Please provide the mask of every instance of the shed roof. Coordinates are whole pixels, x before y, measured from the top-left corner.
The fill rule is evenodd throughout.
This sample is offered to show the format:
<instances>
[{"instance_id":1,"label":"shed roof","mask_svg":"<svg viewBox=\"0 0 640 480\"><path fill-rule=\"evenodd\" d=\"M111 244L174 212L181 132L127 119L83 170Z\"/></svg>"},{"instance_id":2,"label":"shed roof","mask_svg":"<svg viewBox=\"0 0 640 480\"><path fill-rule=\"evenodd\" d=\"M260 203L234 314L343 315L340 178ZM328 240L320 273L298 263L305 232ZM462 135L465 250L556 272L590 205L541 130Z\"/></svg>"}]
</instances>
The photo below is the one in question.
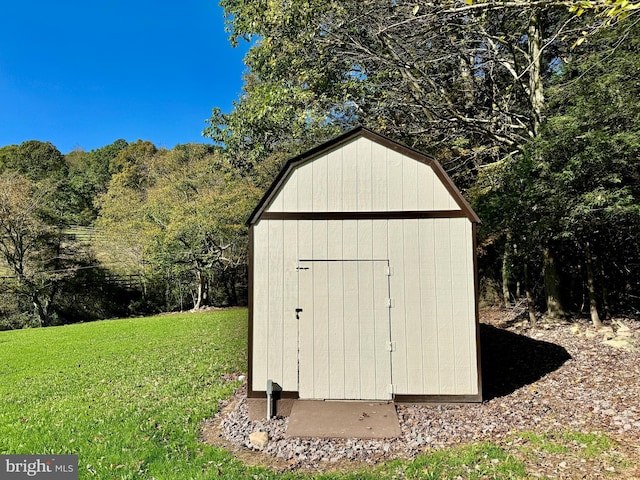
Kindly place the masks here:
<instances>
[{"instance_id":1,"label":"shed roof","mask_svg":"<svg viewBox=\"0 0 640 480\"><path fill-rule=\"evenodd\" d=\"M353 129L331 140L313 148L291 159L286 163L247 220L247 225L252 225L259 221L263 213L293 171L301 165L314 160L314 159L359 137L363 137L415 160L430 166L467 218L474 223L479 223L479 218L438 162L432 158L416 150L401 144L361 126Z\"/></svg>"}]
</instances>

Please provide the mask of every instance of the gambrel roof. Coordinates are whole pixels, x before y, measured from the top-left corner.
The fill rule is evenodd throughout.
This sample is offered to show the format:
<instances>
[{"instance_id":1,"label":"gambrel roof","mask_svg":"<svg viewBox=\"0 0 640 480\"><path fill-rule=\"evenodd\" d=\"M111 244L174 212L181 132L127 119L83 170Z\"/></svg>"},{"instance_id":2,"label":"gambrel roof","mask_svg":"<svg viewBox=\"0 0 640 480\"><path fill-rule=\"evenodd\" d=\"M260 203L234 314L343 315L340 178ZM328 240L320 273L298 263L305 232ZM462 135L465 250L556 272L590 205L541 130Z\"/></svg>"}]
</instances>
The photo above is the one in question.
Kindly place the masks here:
<instances>
[{"instance_id":1,"label":"gambrel roof","mask_svg":"<svg viewBox=\"0 0 640 480\"><path fill-rule=\"evenodd\" d=\"M358 139L363 138L416 161L429 167L441 185L447 192L456 208L441 208L434 214L444 217L466 217L473 223L479 223L479 218L438 162L430 157L416 150L391 140L364 127L357 127L332 140L318 146L291 159L287 162L249 217L247 224L252 225L260 220L274 200L297 170L315 160L341 148ZM366 211L367 219L377 216L381 218L400 217L409 213L413 216L420 216L420 211L429 212L430 217L434 215L432 210L418 208L410 212L400 209L389 210L383 209L379 211L365 210L355 211L340 209L341 218L357 218ZM330 218L337 212L328 211L316 212L314 219L323 216ZM384 172L375 172L376 175L384 175Z\"/></svg>"}]
</instances>

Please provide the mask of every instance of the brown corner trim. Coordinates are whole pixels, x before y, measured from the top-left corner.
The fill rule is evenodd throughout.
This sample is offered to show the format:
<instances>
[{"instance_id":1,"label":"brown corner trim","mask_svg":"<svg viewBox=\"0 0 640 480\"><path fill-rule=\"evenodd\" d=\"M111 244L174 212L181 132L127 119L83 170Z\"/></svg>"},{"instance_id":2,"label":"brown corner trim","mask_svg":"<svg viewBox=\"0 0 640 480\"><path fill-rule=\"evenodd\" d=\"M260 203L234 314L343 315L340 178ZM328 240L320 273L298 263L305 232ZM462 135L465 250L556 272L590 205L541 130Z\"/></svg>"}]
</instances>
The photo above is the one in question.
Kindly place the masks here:
<instances>
[{"instance_id":1,"label":"brown corner trim","mask_svg":"<svg viewBox=\"0 0 640 480\"><path fill-rule=\"evenodd\" d=\"M394 395L394 403L478 403L482 402L482 394L470 395L420 395L403 394L399 395Z\"/></svg>"},{"instance_id":2,"label":"brown corner trim","mask_svg":"<svg viewBox=\"0 0 640 480\"><path fill-rule=\"evenodd\" d=\"M352 212L264 212L261 217L262 220L379 220L412 219L447 218L465 218L469 216L462 210L438 210L436 211L374 211Z\"/></svg>"},{"instance_id":3,"label":"brown corner trim","mask_svg":"<svg viewBox=\"0 0 640 480\"><path fill-rule=\"evenodd\" d=\"M472 250L474 285L474 297L475 319L474 318L476 333L476 359L478 394L481 401L483 396L482 373L481 348L480 326L479 313L479 279L478 266L477 243L477 223L472 223Z\"/></svg>"},{"instance_id":4,"label":"brown corner trim","mask_svg":"<svg viewBox=\"0 0 640 480\"><path fill-rule=\"evenodd\" d=\"M254 267L253 263L254 259L254 228L252 224L249 228L248 243L248 257L247 261L248 269L248 330L247 373L247 384L248 394L252 393L253 369L253 353L254 347L253 342L254 320L253 316L254 312L253 290L254 288Z\"/></svg>"}]
</instances>

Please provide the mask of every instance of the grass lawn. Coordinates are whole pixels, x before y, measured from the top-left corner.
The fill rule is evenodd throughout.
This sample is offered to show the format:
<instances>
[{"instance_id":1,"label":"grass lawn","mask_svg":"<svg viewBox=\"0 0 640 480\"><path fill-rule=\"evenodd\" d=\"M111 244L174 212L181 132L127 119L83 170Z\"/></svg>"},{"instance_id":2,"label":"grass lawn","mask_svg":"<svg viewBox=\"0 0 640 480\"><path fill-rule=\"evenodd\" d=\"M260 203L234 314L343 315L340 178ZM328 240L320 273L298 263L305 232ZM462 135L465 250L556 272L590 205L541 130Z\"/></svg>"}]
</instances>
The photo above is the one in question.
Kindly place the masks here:
<instances>
[{"instance_id":1,"label":"grass lawn","mask_svg":"<svg viewBox=\"0 0 640 480\"><path fill-rule=\"evenodd\" d=\"M198 442L199 422L217 412L217 401L229 396L240 383L229 380L230 374L245 370L247 318L246 309L216 312L179 314L145 318L105 321L50 328L0 332L0 454L78 454L80 479L129 479L138 478L171 480L233 478L307 478L302 474L278 474L264 468L247 467L223 450ZM413 461L398 461L356 472L318 475L314 478L366 479L389 478L527 478L524 464L495 445L486 443L428 454Z\"/></svg>"}]
</instances>

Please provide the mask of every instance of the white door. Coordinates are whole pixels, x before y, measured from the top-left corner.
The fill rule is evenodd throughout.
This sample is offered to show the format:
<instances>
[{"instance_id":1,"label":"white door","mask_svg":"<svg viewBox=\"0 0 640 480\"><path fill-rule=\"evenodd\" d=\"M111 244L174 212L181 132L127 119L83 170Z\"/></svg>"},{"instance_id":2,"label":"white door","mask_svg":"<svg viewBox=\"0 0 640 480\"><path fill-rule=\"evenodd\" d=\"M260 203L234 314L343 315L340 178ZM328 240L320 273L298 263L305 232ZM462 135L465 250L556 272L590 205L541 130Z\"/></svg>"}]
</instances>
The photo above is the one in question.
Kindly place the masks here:
<instances>
[{"instance_id":1,"label":"white door","mask_svg":"<svg viewBox=\"0 0 640 480\"><path fill-rule=\"evenodd\" d=\"M391 400L390 305L388 260L300 260L298 268L299 302L297 314L299 323L299 350L298 354L299 394L302 399L342 399Z\"/></svg>"}]
</instances>

